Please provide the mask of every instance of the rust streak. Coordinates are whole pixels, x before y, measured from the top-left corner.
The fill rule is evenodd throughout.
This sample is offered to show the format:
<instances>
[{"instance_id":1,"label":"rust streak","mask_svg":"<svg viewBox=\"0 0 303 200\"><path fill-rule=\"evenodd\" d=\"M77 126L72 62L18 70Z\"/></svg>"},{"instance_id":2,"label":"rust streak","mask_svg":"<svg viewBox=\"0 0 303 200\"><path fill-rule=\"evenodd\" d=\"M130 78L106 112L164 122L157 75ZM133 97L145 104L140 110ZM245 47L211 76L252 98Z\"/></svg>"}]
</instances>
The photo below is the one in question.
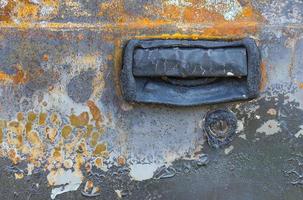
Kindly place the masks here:
<instances>
[{"instance_id":1,"label":"rust streak","mask_svg":"<svg viewBox=\"0 0 303 200\"><path fill-rule=\"evenodd\" d=\"M261 64L260 68L261 70L261 77L260 90L263 91L264 91L265 88L268 80L267 76L266 65L264 60Z\"/></svg>"},{"instance_id":2,"label":"rust streak","mask_svg":"<svg viewBox=\"0 0 303 200\"><path fill-rule=\"evenodd\" d=\"M89 100L87 101L87 105L89 108L94 120L95 120L95 124L97 128L101 128L100 127L102 120L101 112L100 111L96 104L93 101Z\"/></svg>"}]
</instances>

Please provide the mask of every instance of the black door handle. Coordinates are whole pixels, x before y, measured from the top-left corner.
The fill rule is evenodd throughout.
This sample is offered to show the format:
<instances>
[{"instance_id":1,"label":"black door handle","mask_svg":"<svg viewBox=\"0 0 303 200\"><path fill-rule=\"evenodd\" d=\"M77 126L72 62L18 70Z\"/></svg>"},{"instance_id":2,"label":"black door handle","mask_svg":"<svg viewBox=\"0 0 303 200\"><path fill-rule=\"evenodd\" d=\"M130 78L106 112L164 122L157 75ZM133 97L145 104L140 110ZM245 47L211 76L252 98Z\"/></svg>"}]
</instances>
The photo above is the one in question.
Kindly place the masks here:
<instances>
[{"instance_id":1,"label":"black door handle","mask_svg":"<svg viewBox=\"0 0 303 200\"><path fill-rule=\"evenodd\" d=\"M193 41L183 40L130 40L125 49L123 61L123 67L121 76L123 96L126 100L135 102L155 103L177 105L192 105L207 104L255 98L258 94L260 79L260 54L256 44L252 38L245 38L245 39L236 41L217 41L197 40Z\"/></svg>"}]
</instances>

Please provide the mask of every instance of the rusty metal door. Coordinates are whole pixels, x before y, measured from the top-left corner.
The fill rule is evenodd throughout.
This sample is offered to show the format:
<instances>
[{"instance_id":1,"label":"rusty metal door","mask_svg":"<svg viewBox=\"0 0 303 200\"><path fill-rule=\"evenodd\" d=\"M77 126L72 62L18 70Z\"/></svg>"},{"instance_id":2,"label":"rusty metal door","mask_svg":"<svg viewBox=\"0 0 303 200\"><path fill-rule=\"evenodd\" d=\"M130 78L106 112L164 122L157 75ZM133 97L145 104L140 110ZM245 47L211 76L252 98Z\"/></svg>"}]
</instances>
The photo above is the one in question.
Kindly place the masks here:
<instances>
[{"instance_id":1,"label":"rusty metal door","mask_svg":"<svg viewBox=\"0 0 303 200\"><path fill-rule=\"evenodd\" d=\"M303 126L303 1L298 0L108 0L0 0L0 175L0 199L177 199L276 199L298 200L302 198ZM169 105L170 98L163 104L145 103L146 99L125 98L121 76L125 62L124 57L129 40L142 41L173 41L177 43L207 41L239 41L245 38L250 38L255 41L260 53L260 62L257 69L260 79L257 90L260 95L226 102L220 101L199 105L183 106L189 102L183 99L181 105ZM233 136L226 142L212 143L213 139L227 130L231 125ZM145 62L145 57L154 53L138 53L138 62ZM231 116L231 120L226 122L215 115L221 112L226 116ZM159 98L170 94L169 90L163 90ZM237 88L225 92L228 97ZM211 140L209 130L220 134L213 134ZM136 73L148 73L139 69ZM242 62L240 57L235 62Z\"/></svg>"}]
</instances>

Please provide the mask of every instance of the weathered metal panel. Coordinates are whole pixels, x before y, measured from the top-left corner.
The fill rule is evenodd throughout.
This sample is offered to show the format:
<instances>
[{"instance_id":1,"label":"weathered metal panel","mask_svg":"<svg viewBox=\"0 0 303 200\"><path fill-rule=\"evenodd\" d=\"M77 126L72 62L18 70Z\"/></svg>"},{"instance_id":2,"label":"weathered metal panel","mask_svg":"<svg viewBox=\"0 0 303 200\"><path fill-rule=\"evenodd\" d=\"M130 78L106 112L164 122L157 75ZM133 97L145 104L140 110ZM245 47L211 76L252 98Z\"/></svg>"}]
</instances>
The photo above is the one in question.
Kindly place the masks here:
<instances>
[{"instance_id":1,"label":"weathered metal panel","mask_svg":"<svg viewBox=\"0 0 303 200\"><path fill-rule=\"evenodd\" d=\"M86 199L91 196L109 199L298 199L302 196L302 156L303 114L302 110L303 84L302 54L303 50L302 28L303 16L303 1L266 0L262 1L230 0L145 0L86 1L82 0L0 0L0 110L1 174L0 199ZM262 79L259 96L256 100L191 107L179 107L159 105L130 104L123 100L121 93L120 77L123 49L129 39L241 39L245 37L253 37L261 50L262 64ZM236 115L238 122L237 134L229 146L217 149L209 147L203 127L206 112L222 108L229 109Z\"/></svg>"}]
</instances>

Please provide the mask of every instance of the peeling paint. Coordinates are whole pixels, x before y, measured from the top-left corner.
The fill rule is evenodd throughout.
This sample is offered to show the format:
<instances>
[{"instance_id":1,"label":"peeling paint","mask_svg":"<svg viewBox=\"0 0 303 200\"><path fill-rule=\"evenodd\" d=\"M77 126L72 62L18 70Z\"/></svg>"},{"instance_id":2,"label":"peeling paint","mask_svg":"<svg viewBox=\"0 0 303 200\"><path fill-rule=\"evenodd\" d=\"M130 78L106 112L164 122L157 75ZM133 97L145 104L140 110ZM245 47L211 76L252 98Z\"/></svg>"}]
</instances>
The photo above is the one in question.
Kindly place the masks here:
<instances>
[{"instance_id":1,"label":"peeling paint","mask_svg":"<svg viewBox=\"0 0 303 200\"><path fill-rule=\"evenodd\" d=\"M62 169L64 168L59 168L58 170L50 172L47 177L48 181L49 184L55 186L59 186L52 189L52 191L51 198L54 199L58 195L66 192L73 191L77 190L82 182L83 178L82 172L79 170L72 171L71 169L67 170Z\"/></svg>"},{"instance_id":2,"label":"peeling paint","mask_svg":"<svg viewBox=\"0 0 303 200\"><path fill-rule=\"evenodd\" d=\"M300 129L296 134L295 132L295 137L298 138L300 138L303 134L303 124L302 126L301 124Z\"/></svg>"},{"instance_id":3,"label":"peeling paint","mask_svg":"<svg viewBox=\"0 0 303 200\"><path fill-rule=\"evenodd\" d=\"M140 181L151 179L153 177L154 173L158 168L162 166L162 165L154 163L149 163L151 164L134 164L130 166L130 176L131 176L133 180Z\"/></svg>"},{"instance_id":4,"label":"peeling paint","mask_svg":"<svg viewBox=\"0 0 303 200\"><path fill-rule=\"evenodd\" d=\"M269 120L267 121L260 127L255 131L258 133L265 133L265 135L273 135L279 132L281 132L281 130L279 122L275 120Z\"/></svg>"},{"instance_id":5,"label":"peeling paint","mask_svg":"<svg viewBox=\"0 0 303 200\"><path fill-rule=\"evenodd\" d=\"M231 153L233 151L234 147L235 146L231 145L230 146L224 149L224 153L227 155Z\"/></svg>"}]
</instances>

